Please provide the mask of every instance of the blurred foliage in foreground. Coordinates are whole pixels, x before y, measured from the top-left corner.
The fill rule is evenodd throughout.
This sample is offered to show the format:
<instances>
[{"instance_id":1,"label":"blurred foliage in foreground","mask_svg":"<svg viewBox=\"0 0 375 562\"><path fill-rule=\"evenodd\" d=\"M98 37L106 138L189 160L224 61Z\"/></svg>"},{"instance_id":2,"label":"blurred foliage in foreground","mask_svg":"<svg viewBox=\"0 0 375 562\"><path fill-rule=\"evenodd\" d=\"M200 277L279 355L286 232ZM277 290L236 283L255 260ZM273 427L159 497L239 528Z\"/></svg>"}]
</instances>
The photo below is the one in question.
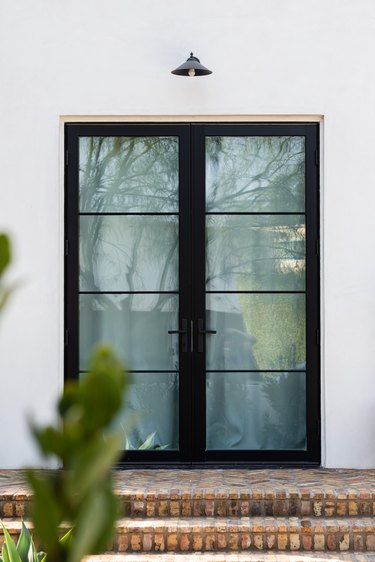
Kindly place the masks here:
<instances>
[{"instance_id":1,"label":"blurred foliage in foreground","mask_svg":"<svg viewBox=\"0 0 375 562\"><path fill-rule=\"evenodd\" d=\"M68 382L57 407L58 419L56 425L32 429L43 456L56 459L65 469L44 472L32 470L28 471L28 479L33 491L32 518L35 530L43 548L48 554L48 562L79 562L84 555L105 551L112 534L118 513L117 501L113 493L111 470L120 453L121 436L114 427L114 421L121 409L127 382L127 376L122 365L110 349L102 346L94 351L89 371L80 382ZM63 522L72 526L73 530L70 541L61 543L59 539Z\"/></svg>"},{"instance_id":2,"label":"blurred foliage in foreground","mask_svg":"<svg viewBox=\"0 0 375 562\"><path fill-rule=\"evenodd\" d=\"M11 246L9 238L6 234L0 233L0 311L4 306L9 297L9 296L12 291L12 287L5 285L2 279L5 272L10 264L11 260Z\"/></svg>"},{"instance_id":3,"label":"blurred foliage in foreground","mask_svg":"<svg viewBox=\"0 0 375 562\"><path fill-rule=\"evenodd\" d=\"M14 543L7 529L3 525L4 541L0 558L0 562L46 562L47 555L43 552L37 552L37 550L32 537L24 522L22 520L22 529L17 544Z\"/></svg>"}]
</instances>

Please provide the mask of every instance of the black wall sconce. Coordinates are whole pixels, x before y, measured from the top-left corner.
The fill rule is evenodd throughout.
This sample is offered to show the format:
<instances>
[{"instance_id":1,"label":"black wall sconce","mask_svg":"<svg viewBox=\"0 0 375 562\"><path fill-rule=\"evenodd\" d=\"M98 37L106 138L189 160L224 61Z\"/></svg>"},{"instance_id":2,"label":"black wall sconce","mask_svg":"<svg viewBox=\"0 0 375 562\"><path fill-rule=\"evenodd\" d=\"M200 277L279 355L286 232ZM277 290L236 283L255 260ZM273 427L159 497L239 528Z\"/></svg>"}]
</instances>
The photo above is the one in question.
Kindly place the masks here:
<instances>
[{"instance_id":1,"label":"black wall sconce","mask_svg":"<svg viewBox=\"0 0 375 562\"><path fill-rule=\"evenodd\" d=\"M172 74L183 76L198 76L212 74L212 71L208 69L202 65L197 57L193 56L193 53L190 53L190 57L186 61L186 62L181 65L174 70L171 71Z\"/></svg>"}]
</instances>

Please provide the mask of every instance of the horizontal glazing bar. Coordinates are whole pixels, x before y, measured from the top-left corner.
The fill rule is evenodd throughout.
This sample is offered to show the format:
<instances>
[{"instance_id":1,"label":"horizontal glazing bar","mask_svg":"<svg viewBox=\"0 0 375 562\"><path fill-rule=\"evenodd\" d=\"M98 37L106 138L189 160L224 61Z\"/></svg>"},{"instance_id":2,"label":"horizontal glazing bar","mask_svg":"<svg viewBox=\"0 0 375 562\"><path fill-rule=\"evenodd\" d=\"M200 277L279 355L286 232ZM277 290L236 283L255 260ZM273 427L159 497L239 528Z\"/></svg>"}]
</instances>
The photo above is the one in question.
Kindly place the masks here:
<instances>
[{"instance_id":1,"label":"horizontal glazing bar","mask_svg":"<svg viewBox=\"0 0 375 562\"><path fill-rule=\"evenodd\" d=\"M240 373L265 373L263 372L270 373L306 373L305 369L301 370L294 369L272 370L263 369L253 370L241 370L231 369L223 370L215 369L213 370L206 370L207 373L233 373L231 372Z\"/></svg>"},{"instance_id":2,"label":"horizontal glazing bar","mask_svg":"<svg viewBox=\"0 0 375 562\"><path fill-rule=\"evenodd\" d=\"M179 212L78 212L79 216L130 216L128 215L135 216L179 216Z\"/></svg>"},{"instance_id":3,"label":"horizontal glazing bar","mask_svg":"<svg viewBox=\"0 0 375 562\"><path fill-rule=\"evenodd\" d=\"M301 211L295 212L241 212L243 211L235 212L231 211L225 212L214 212L206 211L205 214L208 215L239 215L268 216L284 216L282 215L291 216L306 216L306 212Z\"/></svg>"},{"instance_id":4,"label":"horizontal glazing bar","mask_svg":"<svg viewBox=\"0 0 375 562\"><path fill-rule=\"evenodd\" d=\"M305 291L252 291L213 291L209 290L204 292L207 294L304 294L307 292Z\"/></svg>"},{"instance_id":5,"label":"horizontal glazing bar","mask_svg":"<svg viewBox=\"0 0 375 562\"><path fill-rule=\"evenodd\" d=\"M142 370L128 370L127 372L130 374L161 374L168 373L179 374L179 371L173 370L146 370L148 371Z\"/></svg>"},{"instance_id":6,"label":"horizontal glazing bar","mask_svg":"<svg viewBox=\"0 0 375 562\"><path fill-rule=\"evenodd\" d=\"M130 374L161 374L168 373L179 374L179 371L173 370L147 370L149 371L141 370L127 370L123 372L126 372ZM79 374L90 372L87 370L79 370Z\"/></svg>"},{"instance_id":7,"label":"horizontal glazing bar","mask_svg":"<svg viewBox=\"0 0 375 562\"><path fill-rule=\"evenodd\" d=\"M179 291L79 291L79 294L133 294L156 294L154 295L161 294L179 294Z\"/></svg>"},{"instance_id":8,"label":"horizontal glazing bar","mask_svg":"<svg viewBox=\"0 0 375 562\"><path fill-rule=\"evenodd\" d=\"M81 368L78 372L79 375L87 373L91 372L88 370L82 369ZM127 373L130 371L125 370L122 372Z\"/></svg>"}]
</instances>

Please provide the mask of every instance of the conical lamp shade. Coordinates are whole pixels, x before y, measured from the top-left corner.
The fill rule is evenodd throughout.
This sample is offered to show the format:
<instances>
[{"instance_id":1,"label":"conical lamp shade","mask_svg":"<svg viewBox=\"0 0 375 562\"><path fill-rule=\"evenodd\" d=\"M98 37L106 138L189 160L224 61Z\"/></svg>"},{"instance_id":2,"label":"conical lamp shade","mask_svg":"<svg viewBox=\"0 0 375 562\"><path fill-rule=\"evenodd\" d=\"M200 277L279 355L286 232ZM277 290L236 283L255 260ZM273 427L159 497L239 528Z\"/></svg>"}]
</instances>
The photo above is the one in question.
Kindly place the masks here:
<instances>
[{"instance_id":1,"label":"conical lamp shade","mask_svg":"<svg viewBox=\"0 0 375 562\"><path fill-rule=\"evenodd\" d=\"M213 72L202 65L197 57L193 56L193 53L191 53L189 58L184 63L174 70L170 72L173 74L183 76L194 76L207 75Z\"/></svg>"}]
</instances>

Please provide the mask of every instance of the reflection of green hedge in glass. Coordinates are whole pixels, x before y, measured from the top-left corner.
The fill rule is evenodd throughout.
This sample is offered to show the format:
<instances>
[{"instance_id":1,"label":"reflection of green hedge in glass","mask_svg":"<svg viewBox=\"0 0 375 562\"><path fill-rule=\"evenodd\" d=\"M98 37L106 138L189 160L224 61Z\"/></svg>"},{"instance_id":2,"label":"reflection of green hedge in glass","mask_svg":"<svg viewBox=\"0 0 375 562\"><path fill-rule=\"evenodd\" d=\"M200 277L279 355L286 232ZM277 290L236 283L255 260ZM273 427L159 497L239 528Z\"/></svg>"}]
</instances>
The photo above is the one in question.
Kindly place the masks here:
<instances>
[{"instance_id":1,"label":"reflection of green hedge in glass","mask_svg":"<svg viewBox=\"0 0 375 562\"><path fill-rule=\"evenodd\" d=\"M239 298L247 332L256 338L253 348L254 355L259 368L285 368L294 366L305 361L306 356L305 347L305 298L303 294L262 294L252 295L240 294Z\"/></svg>"}]
</instances>

